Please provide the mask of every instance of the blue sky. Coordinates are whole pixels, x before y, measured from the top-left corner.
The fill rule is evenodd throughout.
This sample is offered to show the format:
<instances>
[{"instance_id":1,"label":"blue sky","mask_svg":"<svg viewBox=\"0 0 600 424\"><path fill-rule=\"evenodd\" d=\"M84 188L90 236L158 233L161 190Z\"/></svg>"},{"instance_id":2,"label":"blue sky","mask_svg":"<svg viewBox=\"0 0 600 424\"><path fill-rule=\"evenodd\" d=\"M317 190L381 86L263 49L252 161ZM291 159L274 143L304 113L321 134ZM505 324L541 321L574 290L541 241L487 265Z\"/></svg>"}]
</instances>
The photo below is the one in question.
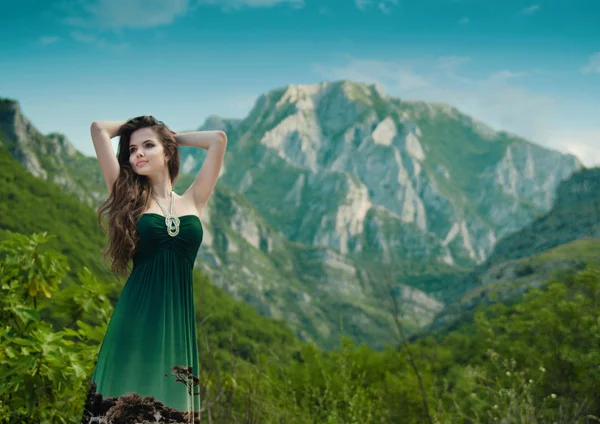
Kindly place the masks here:
<instances>
[{"instance_id":1,"label":"blue sky","mask_svg":"<svg viewBox=\"0 0 600 424\"><path fill-rule=\"evenodd\" d=\"M24 113L42 133L63 132L80 152L95 155L88 128L93 120L117 120L152 113L176 131L196 130L209 114L239 118L246 116L259 94L291 84L307 84L344 79L381 84L386 93L403 99L446 102L498 129L507 130L554 149L575 154L588 166L600 165L600 29L600 2L593 0L553 1L427 0L348 0L342 1L286 0L103 0L23 1L2 2L0 9L0 96L18 99Z\"/></svg>"}]
</instances>

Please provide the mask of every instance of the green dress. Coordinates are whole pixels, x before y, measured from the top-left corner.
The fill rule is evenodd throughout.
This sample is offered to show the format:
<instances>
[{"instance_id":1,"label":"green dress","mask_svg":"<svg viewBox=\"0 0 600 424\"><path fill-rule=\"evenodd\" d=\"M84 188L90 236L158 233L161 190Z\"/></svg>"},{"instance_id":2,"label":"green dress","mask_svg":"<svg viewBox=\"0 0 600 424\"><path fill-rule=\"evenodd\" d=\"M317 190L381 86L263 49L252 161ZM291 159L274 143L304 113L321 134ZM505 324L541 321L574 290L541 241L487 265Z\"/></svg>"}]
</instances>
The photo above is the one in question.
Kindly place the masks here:
<instances>
[{"instance_id":1,"label":"green dress","mask_svg":"<svg viewBox=\"0 0 600 424\"><path fill-rule=\"evenodd\" d=\"M98 355L82 417L82 423L106 422L123 423L197 423L200 418L199 373L198 354L193 289L193 265L203 238L203 229L200 219L195 215L180 216L180 233L173 237L168 234L164 216L156 213L144 213L138 221L139 242L133 260L133 268L117 301Z\"/></svg>"}]
</instances>

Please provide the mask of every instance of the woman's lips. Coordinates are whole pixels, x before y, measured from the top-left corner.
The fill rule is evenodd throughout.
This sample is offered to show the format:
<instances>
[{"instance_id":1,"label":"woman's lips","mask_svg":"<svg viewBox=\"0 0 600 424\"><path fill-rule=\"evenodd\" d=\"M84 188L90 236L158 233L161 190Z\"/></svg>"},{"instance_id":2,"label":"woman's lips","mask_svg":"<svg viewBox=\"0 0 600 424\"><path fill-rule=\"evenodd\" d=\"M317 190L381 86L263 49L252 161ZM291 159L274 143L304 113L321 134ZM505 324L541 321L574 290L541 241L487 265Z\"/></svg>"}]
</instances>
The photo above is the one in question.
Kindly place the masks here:
<instances>
[{"instance_id":1,"label":"woman's lips","mask_svg":"<svg viewBox=\"0 0 600 424\"><path fill-rule=\"evenodd\" d=\"M139 161L141 162L137 162L136 165L136 166L140 166L148 162L146 161Z\"/></svg>"}]
</instances>

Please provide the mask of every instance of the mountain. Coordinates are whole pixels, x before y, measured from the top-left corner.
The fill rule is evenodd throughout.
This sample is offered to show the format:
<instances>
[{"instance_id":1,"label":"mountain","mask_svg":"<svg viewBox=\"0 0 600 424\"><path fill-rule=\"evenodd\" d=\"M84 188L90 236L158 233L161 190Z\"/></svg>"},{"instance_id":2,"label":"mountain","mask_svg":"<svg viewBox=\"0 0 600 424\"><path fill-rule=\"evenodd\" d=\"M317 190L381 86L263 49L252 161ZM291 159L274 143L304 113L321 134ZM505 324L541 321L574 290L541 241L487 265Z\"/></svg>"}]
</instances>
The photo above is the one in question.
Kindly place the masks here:
<instances>
[{"instance_id":1,"label":"mountain","mask_svg":"<svg viewBox=\"0 0 600 424\"><path fill-rule=\"evenodd\" d=\"M401 303L401 320L409 334L428 324L452 298L453 288L472 268L485 260L499 238L523 226L550 208L557 184L582 166L576 158L543 148L517 136L492 129L447 105L407 101L387 96L378 86L339 81L279 88L260 95L248 116L242 119L226 119L212 114L199 129L221 129L227 132L229 141L222 175L204 213L205 235L197 266L215 284L235 298L247 302L263 315L285 320L302 340L314 340L323 347L338 347L341 332L378 349L393 339L395 327L390 304L392 295ZM205 150L181 146L183 175L174 189L180 193L188 186L206 155ZM12 138L10 142L18 148L28 137ZM73 181L78 181L77 168L66 168ZM39 144L58 142L40 137ZM96 164L88 169L99 174Z\"/></svg>"},{"instance_id":2,"label":"mountain","mask_svg":"<svg viewBox=\"0 0 600 424\"><path fill-rule=\"evenodd\" d=\"M287 86L261 95L245 119L229 120L213 116L199 129L221 129L227 131L229 142L227 159L221 180L236 191L243 193L273 227L288 239L310 246L329 248L349 257L389 263L405 262L403 279L408 285L421 278L416 288L444 297L444 289L434 292L420 270L414 273L405 267L423 268L424 264L435 269L431 274L463 272L484 261L500 238L520 228L551 207L558 183L583 166L575 157L546 149L505 131L496 131L447 105L405 101L385 95L377 85L368 86L347 80L309 85ZM199 168L205 152L187 148L183 154L187 172L195 173Z\"/></svg>"},{"instance_id":3,"label":"mountain","mask_svg":"<svg viewBox=\"0 0 600 424\"><path fill-rule=\"evenodd\" d=\"M459 298L442 310L428 328L437 329L450 326L463 315L481 306L516 298L530 287L539 287L551 280L584 268L586 264L600 261L600 168L591 168L578 171L559 185L555 202L551 210L521 229L507 236L498 242L494 251L485 262L456 284L455 290L462 292Z\"/></svg>"},{"instance_id":4,"label":"mountain","mask_svg":"<svg viewBox=\"0 0 600 424\"><path fill-rule=\"evenodd\" d=\"M44 180L55 184L77 197L89 205L99 204L106 195L105 183L95 157L89 157L76 150L66 137L62 134L58 133L41 134L34 126L22 113L19 103L13 99L0 99L0 133L5 148L14 158L32 174Z\"/></svg>"},{"instance_id":5,"label":"mountain","mask_svg":"<svg viewBox=\"0 0 600 424\"><path fill-rule=\"evenodd\" d=\"M570 178L559 185L555 202L551 210L522 229L502 239L496 246L493 253L486 262L487 267L509 260L526 257L575 240L589 237L594 238L600 237L600 168L583 169L574 174Z\"/></svg>"}]
</instances>

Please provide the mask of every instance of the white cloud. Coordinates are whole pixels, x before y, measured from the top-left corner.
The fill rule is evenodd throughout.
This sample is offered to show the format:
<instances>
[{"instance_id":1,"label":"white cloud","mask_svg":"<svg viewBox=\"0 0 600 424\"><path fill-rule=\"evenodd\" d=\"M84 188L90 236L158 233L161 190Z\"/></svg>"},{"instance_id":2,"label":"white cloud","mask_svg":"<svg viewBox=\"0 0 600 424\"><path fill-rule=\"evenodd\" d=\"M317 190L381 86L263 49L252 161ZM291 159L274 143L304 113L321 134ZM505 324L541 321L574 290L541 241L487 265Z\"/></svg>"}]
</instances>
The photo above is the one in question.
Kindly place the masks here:
<instances>
[{"instance_id":1,"label":"white cloud","mask_svg":"<svg viewBox=\"0 0 600 424\"><path fill-rule=\"evenodd\" d=\"M581 69L582 72L586 74L591 73L600 73L600 52L598 52L589 57L589 63Z\"/></svg>"},{"instance_id":2,"label":"white cloud","mask_svg":"<svg viewBox=\"0 0 600 424\"><path fill-rule=\"evenodd\" d=\"M341 66L330 66L314 65L315 71L328 78L333 80L342 79L348 79L370 84L385 81L386 85L392 88L396 91L413 90L430 86L429 81L421 75L412 71L410 63L394 62L350 58L349 62Z\"/></svg>"},{"instance_id":3,"label":"white cloud","mask_svg":"<svg viewBox=\"0 0 600 424\"><path fill-rule=\"evenodd\" d=\"M386 14L390 14L391 12L391 8L384 2L379 2L378 6L381 11Z\"/></svg>"},{"instance_id":4,"label":"white cloud","mask_svg":"<svg viewBox=\"0 0 600 424\"><path fill-rule=\"evenodd\" d=\"M155 0L151 1L145 0L78 0L74 3L62 3L58 7L65 10L67 17L63 19L63 23L73 27L91 29L112 29L116 31L124 28L141 29L169 25L179 18L199 7L205 5L219 6L225 11L237 10L246 7L271 7L281 4L290 4L297 8L303 7L305 0Z\"/></svg>"},{"instance_id":5,"label":"white cloud","mask_svg":"<svg viewBox=\"0 0 600 424\"><path fill-rule=\"evenodd\" d=\"M69 33L74 40L82 43L95 44L98 48L118 53L128 51L130 45L126 42L120 42L114 43L109 41L105 38L94 34L74 30Z\"/></svg>"},{"instance_id":6,"label":"white cloud","mask_svg":"<svg viewBox=\"0 0 600 424\"><path fill-rule=\"evenodd\" d=\"M372 2L372 0L355 0L355 3L357 7L361 10L365 10L367 6L371 4Z\"/></svg>"},{"instance_id":7,"label":"white cloud","mask_svg":"<svg viewBox=\"0 0 600 424\"><path fill-rule=\"evenodd\" d=\"M457 22L462 25L469 23L469 18L465 16L466 17L463 17Z\"/></svg>"},{"instance_id":8,"label":"white cloud","mask_svg":"<svg viewBox=\"0 0 600 424\"><path fill-rule=\"evenodd\" d=\"M296 8L300 8L304 7L304 0L195 0L196 5L207 5L205 4L220 6L225 11L237 10L248 7L250 8L255 7L273 7L282 4L289 4Z\"/></svg>"},{"instance_id":9,"label":"white cloud","mask_svg":"<svg viewBox=\"0 0 600 424\"><path fill-rule=\"evenodd\" d=\"M398 5L398 0L381 0L377 1L373 0L355 0L355 4L357 8L363 11L367 10L367 8L375 3L377 7L385 14L390 14L392 11L392 7Z\"/></svg>"},{"instance_id":10,"label":"white cloud","mask_svg":"<svg viewBox=\"0 0 600 424\"><path fill-rule=\"evenodd\" d=\"M525 76L530 75L533 71L514 72L509 70L503 70L501 71L493 72L489 77L489 81L505 81L512 78L513 79L519 78Z\"/></svg>"},{"instance_id":11,"label":"white cloud","mask_svg":"<svg viewBox=\"0 0 600 424\"><path fill-rule=\"evenodd\" d=\"M559 131L551 135L547 140L548 146L562 151L566 151L576 156L587 166L600 166L600 130L579 130L575 129L566 131Z\"/></svg>"},{"instance_id":12,"label":"white cloud","mask_svg":"<svg viewBox=\"0 0 600 424\"><path fill-rule=\"evenodd\" d=\"M109 28L113 29L130 28L149 28L172 23L176 18L185 14L190 8L187 0L155 0L150 2L142 0L96 0L92 2L80 2L80 8L75 6L70 9L71 14L64 19L65 23L73 27L86 28Z\"/></svg>"},{"instance_id":13,"label":"white cloud","mask_svg":"<svg viewBox=\"0 0 600 424\"><path fill-rule=\"evenodd\" d=\"M58 36L43 36L38 39L37 43L42 46L52 44L59 40L61 38Z\"/></svg>"},{"instance_id":14,"label":"white cloud","mask_svg":"<svg viewBox=\"0 0 600 424\"><path fill-rule=\"evenodd\" d=\"M441 56L436 59L437 64L436 65L437 68L446 70L449 73L453 73L462 65L471 61L470 57L458 56Z\"/></svg>"},{"instance_id":15,"label":"white cloud","mask_svg":"<svg viewBox=\"0 0 600 424\"><path fill-rule=\"evenodd\" d=\"M536 142L546 139L552 132L552 120L558 113L557 101L552 96L534 93L524 88L512 86L505 80L490 78L475 82L473 86L475 91L467 94L475 105L468 112L472 114L476 113L481 119L498 128L509 130L521 136ZM454 99L455 103L463 103L458 99Z\"/></svg>"},{"instance_id":16,"label":"white cloud","mask_svg":"<svg viewBox=\"0 0 600 424\"><path fill-rule=\"evenodd\" d=\"M522 14L531 14L539 10L540 6L536 4L534 4L522 10L521 11Z\"/></svg>"},{"instance_id":17,"label":"white cloud","mask_svg":"<svg viewBox=\"0 0 600 424\"><path fill-rule=\"evenodd\" d=\"M535 92L526 87L524 78L532 78L543 71L535 69L525 71L499 70L479 78L468 77L460 68L470 62L471 58L458 56L443 56L438 58L407 61L389 61L367 60L351 57L343 64L335 66L316 65L314 69L329 80L348 79L369 84L379 83L387 94L407 100L417 100L446 103L498 130L510 132L541 145L561 151L573 153L587 164L600 164L600 130L584 130L587 120L584 116L578 126L565 115L564 102L550 94ZM596 124L589 118L590 126Z\"/></svg>"}]
</instances>

